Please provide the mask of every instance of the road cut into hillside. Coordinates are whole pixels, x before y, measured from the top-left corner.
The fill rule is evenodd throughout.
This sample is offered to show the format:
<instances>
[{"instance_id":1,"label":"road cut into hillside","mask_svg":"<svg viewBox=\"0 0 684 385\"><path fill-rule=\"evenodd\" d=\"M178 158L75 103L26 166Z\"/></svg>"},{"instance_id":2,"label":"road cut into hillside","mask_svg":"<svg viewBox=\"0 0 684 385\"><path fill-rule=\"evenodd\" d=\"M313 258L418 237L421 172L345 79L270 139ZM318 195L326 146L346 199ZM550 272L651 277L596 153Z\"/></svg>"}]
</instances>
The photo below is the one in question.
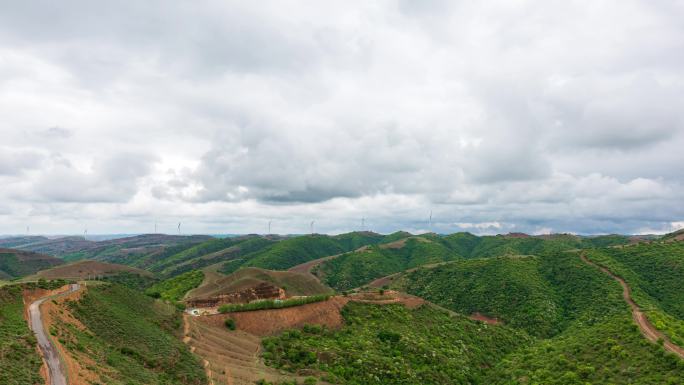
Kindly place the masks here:
<instances>
[{"instance_id":1,"label":"road cut into hillside","mask_svg":"<svg viewBox=\"0 0 684 385\"><path fill-rule=\"evenodd\" d=\"M655 328L638 305L634 301L631 295L631 289L624 279L614 274L608 269L593 262L587 258L585 254L581 254L580 258L586 263L601 270L619 283L623 290L623 299L629 304L634 321L638 326L642 334L647 339L652 342L657 342L660 338L664 341L663 346L666 350L675 354L684 360L684 349L681 347L672 343L665 335Z\"/></svg>"}]
</instances>

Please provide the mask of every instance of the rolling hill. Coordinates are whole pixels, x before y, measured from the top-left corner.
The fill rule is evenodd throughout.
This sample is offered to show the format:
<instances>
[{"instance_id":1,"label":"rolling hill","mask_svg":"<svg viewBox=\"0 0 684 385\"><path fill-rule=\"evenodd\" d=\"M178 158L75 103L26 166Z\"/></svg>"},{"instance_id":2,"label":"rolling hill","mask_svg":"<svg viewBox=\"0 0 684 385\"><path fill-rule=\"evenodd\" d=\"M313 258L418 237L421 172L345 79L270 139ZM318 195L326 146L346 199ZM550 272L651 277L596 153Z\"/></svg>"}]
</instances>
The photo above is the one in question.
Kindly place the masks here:
<instances>
[{"instance_id":1,"label":"rolling hill","mask_svg":"<svg viewBox=\"0 0 684 385\"><path fill-rule=\"evenodd\" d=\"M30 275L45 269L63 264L65 262L60 259L47 255L31 252L13 249L0 249L0 279L11 279L18 278Z\"/></svg>"},{"instance_id":2,"label":"rolling hill","mask_svg":"<svg viewBox=\"0 0 684 385\"><path fill-rule=\"evenodd\" d=\"M116 275L123 273L137 274L143 276L151 276L151 272L123 265L113 264L104 262L88 260L84 260L51 268L37 272L35 275L27 277L26 279L73 279L78 280Z\"/></svg>"},{"instance_id":3,"label":"rolling hill","mask_svg":"<svg viewBox=\"0 0 684 385\"><path fill-rule=\"evenodd\" d=\"M188 294L188 298L204 298L223 293L227 293L239 291L256 286L263 282L269 283L285 290L287 296L308 296L331 293L331 289L322 284L312 276L288 271L272 271L258 268L248 267L239 270L229 275L210 282L199 287Z\"/></svg>"}]
</instances>

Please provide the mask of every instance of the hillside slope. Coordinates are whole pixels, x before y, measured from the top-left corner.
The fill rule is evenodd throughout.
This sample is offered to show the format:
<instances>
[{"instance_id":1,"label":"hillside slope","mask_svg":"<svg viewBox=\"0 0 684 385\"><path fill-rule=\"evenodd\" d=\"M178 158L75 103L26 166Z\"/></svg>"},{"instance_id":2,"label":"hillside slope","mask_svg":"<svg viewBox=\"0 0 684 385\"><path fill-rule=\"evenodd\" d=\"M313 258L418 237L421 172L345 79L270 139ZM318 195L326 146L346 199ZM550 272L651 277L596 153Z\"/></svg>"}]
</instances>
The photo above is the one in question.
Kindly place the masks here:
<instances>
[{"instance_id":1,"label":"hillside slope","mask_svg":"<svg viewBox=\"0 0 684 385\"><path fill-rule=\"evenodd\" d=\"M331 289L322 284L317 280L309 275L287 271L273 271L257 268L250 267L241 269L229 275L210 282L188 293L188 298L204 298L223 293L229 293L244 290L248 288L255 287L263 282L269 283L284 289L287 296L306 296L330 293Z\"/></svg>"},{"instance_id":2,"label":"hillside slope","mask_svg":"<svg viewBox=\"0 0 684 385\"><path fill-rule=\"evenodd\" d=\"M26 278L29 279L73 279L77 280L84 279L94 279L98 277L115 275L122 273L129 273L144 276L151 276L150 272L128 266L88 260L86 260L58 266L53 268L40 271L34 275Z\"/></svg>"},{"instance_id":3,"label":"hillside slope","mask_svg":"<svg viewBox=\"0 0 684 385\"><path fill-rule=\"evenodd\" d=\"M346 290L361 286L375 279L422 265L447 261L460 257L439 242L435 242L423 237L411 237L392 242L360 249L323 262L313 271L317 276L321 277L324 282L337 290Z\"/></svg>"},{"instance_id":4,"label":"hillside slope","mask_svg":"<svg viewBox=\"0 0 684 385\"><path fill-rule=\"evenodd\" d=\"M33 274L41 270L46 269L63 264L65 262L60 259L47 255L31 252L13 249L0 249L0 279L10 279L22 277Z\"/></svg>"},{"instance_id":5,"label":"hillside slope","mask_svg":"<svg viewBox=\"0 0 684 385\"><path fill-rule=\"evenodd\" d=\"M90 378L93 383L105 383L114 385L143 384L193 385L202 385L207 383L205 374L199 361L180 340L181 326L181 316L173 307L154 300L138 292L116 285L107 284L98 286L89 286L81 298L60 303L51 310L53 333L85 377Z\"/></svg>"}]
</instances>

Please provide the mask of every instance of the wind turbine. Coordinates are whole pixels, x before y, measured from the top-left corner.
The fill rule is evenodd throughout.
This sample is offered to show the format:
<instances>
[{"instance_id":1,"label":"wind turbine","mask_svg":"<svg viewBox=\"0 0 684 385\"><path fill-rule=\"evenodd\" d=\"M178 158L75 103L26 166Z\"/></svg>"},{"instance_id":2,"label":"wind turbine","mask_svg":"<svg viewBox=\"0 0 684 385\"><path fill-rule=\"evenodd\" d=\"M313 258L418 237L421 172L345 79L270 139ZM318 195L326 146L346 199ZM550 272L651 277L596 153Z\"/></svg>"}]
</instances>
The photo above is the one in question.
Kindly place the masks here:
<instances>
[{"instance_id":1,"label":"wind turbine","mask_svg":"<svg viewBox=\"0 0 684 385\"><path fill-rule=\"evenodd\" d=\"M181 232L181 222L179 222L178 225L178 233L180 236Z\"/></svg>"},{"instance_id":2,"label":"wind turbine","mask_svg":"<svg viewBox=\"0 0 684 385\"><path fill-rule=\"evenodd\" d=\"M364 231L365 229L365 218L362 217L361 222L361 230Z\"/></svg>"},{"instance_id":3,"label":"wind turbine","mask_svg":"<svg viewBox=\"0 0 684 385\"><path fill-rule=\"evenodd\" d=\"M310 225L311 231L311 235L314 235L314 227L315 221L311 221Z\"/></svg>"},{"instance_id":4,"label":"wind turbine","mask_svg":"<svg viewBox=\"0 0 684 385\"><path fill-rule=\"evenodd\" d=\"M155 220L154 227L154 233L157 234L157 223Z\"/></svg>"},{"instance_id":5,"label":"wind turbine","mask_svg":"<svg viewBox=\"0 0 684 385\"><path fill-rule=\"evenodd\" d=\"M269 220L268 223L268 235L272 234L271 233L271 226L272 220Z\"/></svg>"},{"instance_id":6,"label":"wind turbine","mask_svg":"<svg viewBox=\"0 0 684 385\"><path fill-rule=\"evenodd\" d=\"M84 231L84 240L87 240L87 234L88 232L87 227Z\"/></svg>"},{"instance_id":7,"label":"wind turbine","mask_svg":"<svg viewBox=\"0 0 684 385\"><path fill-rule=\"evenodd\" d=\"M30 234L30 227L28 226L27 225L26 230L27 235Z\"/></svg>"},{"instance_id":8,"label":"wind turbine","mask_svg":"<svg viewBox=\"0 0 684 385\"><path fill-rule=\"evenodd\" d=\"M432 228L432 210L430 211L429 220L429 229L431 232Z\"/></svg>"}]
</instances>

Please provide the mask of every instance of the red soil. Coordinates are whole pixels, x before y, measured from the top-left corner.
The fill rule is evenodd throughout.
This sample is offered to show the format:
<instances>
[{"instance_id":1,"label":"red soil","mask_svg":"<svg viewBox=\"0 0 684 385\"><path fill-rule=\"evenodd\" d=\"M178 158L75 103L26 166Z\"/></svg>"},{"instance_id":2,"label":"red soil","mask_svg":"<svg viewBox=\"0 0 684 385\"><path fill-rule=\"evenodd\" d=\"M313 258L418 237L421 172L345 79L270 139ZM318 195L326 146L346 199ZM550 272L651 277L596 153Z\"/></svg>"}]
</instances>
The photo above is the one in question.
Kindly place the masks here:
<instances>
[{"instance_id":1,"label":"red soil","mask_svg":"<svg viewBox=\"0 0 684 385\"><path fill-rule=\"evenodd\" d=\"M484 315L478 312L476 312L469 316L468 318L472 320L484 322L488 324L494 325L498 325L502 323L501 321L496 318L492 318Z\"/></svg>"},{"instance_id":2,"label":"red soil","mask_svg":"<svg viewBox=\"0 0 684 385\"><path fill-rule=\"evenodd\" d=\"M314 324L323 325L329 328L339 328L343 323L343 319L340 313L341 308L350 300L344 297L334 297L325 301L281 309L270 309L254 311L238 312L226 314L220 314L198 317L199 321L212 325L222 327L227 317L235 320L237 329L254 335L261 336L273 335L292 328L300 328L307 324Z\"/></svg>"}]
</instances>

